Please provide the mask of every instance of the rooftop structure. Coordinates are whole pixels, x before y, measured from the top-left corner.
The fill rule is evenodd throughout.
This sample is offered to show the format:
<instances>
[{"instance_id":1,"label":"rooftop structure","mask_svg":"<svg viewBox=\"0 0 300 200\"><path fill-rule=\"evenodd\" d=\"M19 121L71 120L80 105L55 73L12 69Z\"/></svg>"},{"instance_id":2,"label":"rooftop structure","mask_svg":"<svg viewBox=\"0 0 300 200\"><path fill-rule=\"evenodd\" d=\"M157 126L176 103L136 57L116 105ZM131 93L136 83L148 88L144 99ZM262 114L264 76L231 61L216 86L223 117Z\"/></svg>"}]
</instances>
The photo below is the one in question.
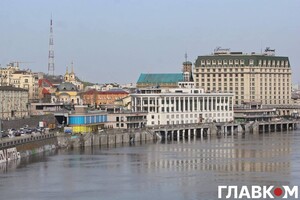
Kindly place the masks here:
<instances>
[{"instance_id":1,"label":"rooftop structure","mask_svg":"<svg viewBox=\"0 0 300 200\"><path fill-rule=\"evenodd\" d=\"M175 73L157 74L144 74L142 73L139 78L137 82L137 88L156 87L177 87L177 83L183 81L183 74L181 73Z\"/></svg>"}]
</instances>

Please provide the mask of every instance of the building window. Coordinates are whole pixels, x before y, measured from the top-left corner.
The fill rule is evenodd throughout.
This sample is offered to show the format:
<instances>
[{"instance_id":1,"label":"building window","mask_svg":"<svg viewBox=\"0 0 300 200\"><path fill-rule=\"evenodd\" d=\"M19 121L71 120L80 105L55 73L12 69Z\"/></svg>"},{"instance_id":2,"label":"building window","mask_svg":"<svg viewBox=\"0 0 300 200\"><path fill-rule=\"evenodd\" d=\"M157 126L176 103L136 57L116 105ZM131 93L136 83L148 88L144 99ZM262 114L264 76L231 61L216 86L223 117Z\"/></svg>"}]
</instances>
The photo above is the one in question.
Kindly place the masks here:
<instances>
[{"instance_id":1,"label":"building window","mask_svg":"<svg viewBox=\"0 0 300 200\"><path fill-rule=\"evenodd\" d=\"M254 64L254 60L250 59L249 64L251 66L255 65Z\"/></svg>"}]
</instances>

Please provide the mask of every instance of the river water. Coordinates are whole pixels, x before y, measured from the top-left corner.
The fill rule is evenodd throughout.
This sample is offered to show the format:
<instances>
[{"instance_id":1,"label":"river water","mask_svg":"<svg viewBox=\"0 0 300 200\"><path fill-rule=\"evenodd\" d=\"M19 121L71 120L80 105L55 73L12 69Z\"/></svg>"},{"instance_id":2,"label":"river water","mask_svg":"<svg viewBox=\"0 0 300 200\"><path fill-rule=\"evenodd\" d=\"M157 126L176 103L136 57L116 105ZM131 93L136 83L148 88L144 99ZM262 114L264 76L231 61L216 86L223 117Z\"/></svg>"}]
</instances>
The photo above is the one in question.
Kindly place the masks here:
<instances>
[{"instance_id":1,"label":"river water","mask_svg":"<svg viewBox=\"0 0 300 200\"><path fill-rule=\"evenodd\" d=\"M95 147L82 150L60 150L10 163L9 166L0 166L0 199L45 200L53 200L68 199L72 200L83 199L125 200L182 199L217 199L217 190L219 185L234 185L241 186L262 185L273 185L277 186L286 185L300 185L300 131L285 132L256 135L218 137L209 137L204 139L167 142L136 144L132 146L122 146L115 148L101 148Z\"/></svg>"}]
</instances>

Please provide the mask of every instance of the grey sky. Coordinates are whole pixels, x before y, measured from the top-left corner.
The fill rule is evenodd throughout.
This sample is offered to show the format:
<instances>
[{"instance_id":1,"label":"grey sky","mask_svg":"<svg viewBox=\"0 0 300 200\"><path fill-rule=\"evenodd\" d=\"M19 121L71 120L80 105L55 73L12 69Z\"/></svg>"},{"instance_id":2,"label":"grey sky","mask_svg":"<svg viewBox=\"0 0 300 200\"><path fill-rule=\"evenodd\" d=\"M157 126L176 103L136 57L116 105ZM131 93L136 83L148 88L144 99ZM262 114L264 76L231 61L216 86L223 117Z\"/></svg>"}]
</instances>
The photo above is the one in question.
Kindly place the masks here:
<instances>
[{"instance_id":1,"label":"grey sky","mask_svg":"<svg viewBox=\"0 0 300 200\"><path fill-rule=\"evenodd\" d=\"M80 78L88 81L101 83L106 82L116 82L123 83L136 82L140 73L145 72L155 72L159 73L172 72L180 72L185 52L188 52L188 59L194 62L198 55L210 54L217 45L235 51L243 51L249 53L253 51L259 52L267 46L276 49L276 55L289 56L292 67L294 82L300 81L299 75L300 29L299 23L300 15L300 0L197 0L199 1L180 0L93 0L56 0L50 1L42 0L0 0L0 63L3 68L9 61L30 61L34 63L22 64L22 68L30 68L34 71L40 71L47 72L49 28L49 21L52 12L54 26L55 74L63 74L73 59L75 71Z\"/></svg>"}]
</instances>

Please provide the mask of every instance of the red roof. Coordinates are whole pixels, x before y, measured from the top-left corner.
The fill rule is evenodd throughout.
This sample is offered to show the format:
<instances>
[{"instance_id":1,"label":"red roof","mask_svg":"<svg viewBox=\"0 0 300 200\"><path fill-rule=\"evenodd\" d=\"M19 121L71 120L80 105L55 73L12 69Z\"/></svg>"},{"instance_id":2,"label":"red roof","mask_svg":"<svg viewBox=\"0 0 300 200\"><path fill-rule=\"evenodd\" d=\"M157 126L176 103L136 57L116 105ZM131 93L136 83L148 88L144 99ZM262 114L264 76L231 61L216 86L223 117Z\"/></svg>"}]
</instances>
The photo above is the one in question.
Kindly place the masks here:
<instances>
[{"instance_id":1,"label":"red roof","mask_svg":"<svg viewBox=\"0 0 300 200\"><path fill-rule=\"evenodd\" d=\"M51 87L53 87L53 85L49 80L45 79L39 79L38 82L39 87L42 87L43 86L43 82L44 83L50 86Z\"/></svg>"},{"instance_id":2,"label":"red roof","mask_svg":"<svg viewBox=\"0 0 300 200\"><path fill-rule=\"evenodd\" d=\"M129 94L129 93L123 90L116 90L102 91L98 91L94 89L90 89L92 90L89 90L83 93L85 95L92 95L96 93L97 94L101 94L99 95L104 94Z\"/></svg>"},{"instance_id":3,"label":"red roof","mask_svg":"<svg viewBox=\"0 0 300 200\"><path fill-rule=\"evenodd\" d=\"M43 88L42 93L43 94L50 94L50 93L47 89Z\"/></svg>"},{"instance_id":4,"label":"red roof","mask_svg":"<svg viewBox=\"0 0 300 200\"><path fill-rule=\"evenodd\" d=\"M111 90L107 91L101 91L100 94L130 94L128 92L121 90Z\"/></svg>"}]
</instances>

